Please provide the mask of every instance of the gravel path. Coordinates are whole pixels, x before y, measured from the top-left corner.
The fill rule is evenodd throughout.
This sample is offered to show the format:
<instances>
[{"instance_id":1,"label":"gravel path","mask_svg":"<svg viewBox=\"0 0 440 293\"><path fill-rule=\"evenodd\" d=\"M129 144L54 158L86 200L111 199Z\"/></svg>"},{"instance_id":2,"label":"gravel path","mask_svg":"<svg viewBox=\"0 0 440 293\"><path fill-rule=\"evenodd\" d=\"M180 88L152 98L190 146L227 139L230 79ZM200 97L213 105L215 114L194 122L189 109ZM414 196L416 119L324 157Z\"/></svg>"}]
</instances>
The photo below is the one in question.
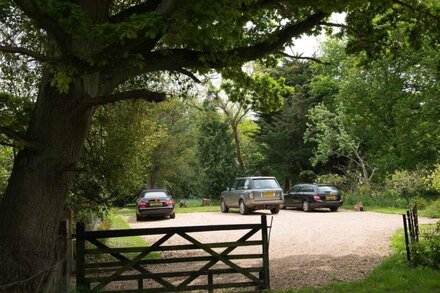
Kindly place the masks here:
<instances>
[{"instance_id":1,"label":"gravel path","mask_svg":"<svg viewBox=\"0 0 440 293\"><path fill-rule=\"evenodd\" d=\"M273 226L270 236L270 247L269 251L270 259L272 289L278 289L297 288L322 285L339 280L350 281L362 278L381 262L383 258L389 254L389 239L396 229L402 227L402 219L400 215L393 215L370 212L363 212L341 211L334 213L323 211L317 211L310 213L294 210L282 210L279 214L273 216ZM225 214L219 212L201 213L177 214L175 219L169 220L153 220L141 222L136 222L133 216L127 218L131 227L137 228L228 224L251 223L259 223L261 213L254 213L245 217L235 211ZM243 235L243 231L232 231L227 233L209 232L195 233L194 237L204 242L233 241ZM172 237L167 243L180 244L187 242L179 237ZM420 223L434 223L433 219L420 218ZM158 237L148 237L146 241L153 242ZM248 247L243 249L249 253L253 248ZM269 224L272 219L269 213Z\"/></svg>"}]
</instances>

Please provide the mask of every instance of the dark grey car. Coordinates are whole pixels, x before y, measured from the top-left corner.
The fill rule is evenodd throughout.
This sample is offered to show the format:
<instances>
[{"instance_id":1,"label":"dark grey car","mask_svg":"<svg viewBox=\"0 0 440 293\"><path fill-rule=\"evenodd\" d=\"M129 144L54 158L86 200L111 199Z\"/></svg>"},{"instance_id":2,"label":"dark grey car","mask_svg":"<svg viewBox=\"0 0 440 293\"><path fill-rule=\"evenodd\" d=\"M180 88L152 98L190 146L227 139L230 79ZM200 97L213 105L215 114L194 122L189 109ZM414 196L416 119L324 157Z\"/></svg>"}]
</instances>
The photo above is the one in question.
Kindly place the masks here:
<instances>
[{"instance_id":1,"label":"dark grey car","mask_svg":"<svg viewBox=\"0 0 440 293\"><path fill-rule=\"evenodd\" d=\"M294 186L291 190L284 195L284 202L283 207L286 208L291 207L296 208L300 208L304 211L307 212L311 211L316 208L328 208L333 212L337 211L339 207L343 204L343 200L340 192L336 186L327 184L299 184Z\"/></svg>"},{"instance_id":2,"label":"dark grey car","mask_svg":"<svg viewBox=\"0 0 440 293\"><path fill-rule=\"evenodd\" d=\"M274 214L279 213L280 206L283 202L283 196L281 187L275 177L243 177L241 178L237 178L231 188L229 188L221 194L221 211L225 213L229 212L229 208L239 208L240 214L248 214L252 211L264 209L269 209Z\"/></svg>"},{"instance_id":3,"label":"dark grey car","mask_svg":"<svg viewBox=\"0 0 440 293\"><path fill-rule=\"evenodd\" d=\"M140 193L136 201L136 216L137 222L147 217L165 217L169 216L171 219L175 218L175 204L173 199L168 193L165 189L152 189L148 190L145 190Z\"/></svg>"}]
</instances>

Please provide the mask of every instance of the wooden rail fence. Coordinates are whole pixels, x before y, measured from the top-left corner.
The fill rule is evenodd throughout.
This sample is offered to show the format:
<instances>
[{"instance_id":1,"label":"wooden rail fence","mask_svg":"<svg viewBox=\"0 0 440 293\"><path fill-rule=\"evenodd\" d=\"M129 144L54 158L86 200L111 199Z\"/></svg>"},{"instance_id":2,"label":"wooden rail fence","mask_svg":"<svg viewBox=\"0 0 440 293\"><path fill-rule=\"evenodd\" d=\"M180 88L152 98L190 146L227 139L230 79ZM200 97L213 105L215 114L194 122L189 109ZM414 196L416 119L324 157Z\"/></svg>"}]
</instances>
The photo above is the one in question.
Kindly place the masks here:
<instances>
[{"instance_id":1,"label":"wooden rail fence","mask_svg":"<svg viewBox=\"0 0 440 293\"><path fill-rule=\"evenodd\" d=\"M266 215L261 215L261 223L250 224L158 228L97 231L84 231L84 227L81 223L77 224L75 237L76 241L76 281L78 290L82 291L115 292L168 292L202 290L207 290L212 293L214 289L231 288L255 287L259 290L270 289L268 242L268 229ZM147 247L110 247L102 240L117 237L140 236L153 235L159 236L159 240ZM202 243L190 234L201 232L213 232L222 233L233 230L244 230L243 235L235 241L215 243ZM190 255L182 253L156 259L147 258L152 252L166 252L182 251L195 251ZM237 247L261 246L261 253L231 254ZM169 245L165 243L172 237L181 237L186 240L186 244ZM236 260L257 260L258 265L240 266ZM193 270L189 265L179 269L179 264L195 263L199 265ZM160 270L161 265L168 265L168 270ZM111 259L100 257L95 256L110 255ZM126 257L127 253L135 254L135 257ZM117 286L107 286L113 282L118 282ZM257 240L249 239L253 236L257 235ZM230 275L239 276L241 278L231 278ZM86 242L90 243L86 248ZM121 284L126 282L127 286Z\"/></svg>"},{"instance_id":2,"label":"wooden rail fence","mask_svg":"<svg viewBox=\"0 0 440 293\"><path fill-rule=\"evenodd\" d=\"M402 216L403 220L404 234L405 238L405 243L407 256L407 260L410 261L411 259L411 244L415 243L419 241L419 234L418 213L417 206L415 203L411 208L407 210L405 215L404 213Z\"/></svg>"}]
</instances>

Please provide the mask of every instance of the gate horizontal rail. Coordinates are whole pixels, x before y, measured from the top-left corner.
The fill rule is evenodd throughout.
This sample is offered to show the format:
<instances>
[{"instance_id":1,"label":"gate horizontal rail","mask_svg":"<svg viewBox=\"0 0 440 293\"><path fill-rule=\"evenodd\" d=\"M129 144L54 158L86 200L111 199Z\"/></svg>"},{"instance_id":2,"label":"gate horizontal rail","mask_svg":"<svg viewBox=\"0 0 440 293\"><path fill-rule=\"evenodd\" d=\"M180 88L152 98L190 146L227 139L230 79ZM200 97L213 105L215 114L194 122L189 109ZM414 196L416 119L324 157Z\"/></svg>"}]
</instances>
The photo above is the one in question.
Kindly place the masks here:
<instances>
[{"instance_id":1,"label":"gate horizontal rail","mask_svg":"<svg viewBox=\"0 0 440 293\"><path fill-rule=\"evenodd\" d=\"M214 289L219 289L239 287L256 287L261 290L270 289L267 219L265 215L261 215L261 223L253 224L220 225L204 226L157 228L113 230L105 231L84 231L84 224L77 223L77 231L75 235L77 252L77 288L84 291L117 292L168 292L202 290L207 290L212 293ZM161 238L148 247L110 247L102 240L108 238L155 235ZM202 243L193 235L188 233L233 231L234 230L245 230L245 234L235 241ZM197 255L177 257L173 254L171 257L156 259L145 259L151 252L166 252L182 251L195 251ZM122 286L124 290L112 290L107 286L112 282L132 282L127 285L133 287L133 281L137 281L137 288L129 288ZM230 254L239 247L251 247L261 247L261 253L252 253ZM261 266L240 266L237 260L261 260ZM188 244L172 245L166 245L167 241L174 237L184 238ZM198 264L198 268L190 268L178 269L178 265L186 263ZM171 271L152 272L161 265L167 265L172 267ZM226 278L226 282L218 277L227 274L241 275L240 279ZM102 255L112 255L113 260L103 262ZM262 238L255 240L248 240L258 234L259 231ZM136 254L131 260L125 253ZM86 248L86 242L90 242L89 247L93 244L94 248ZM225 267L213 267L220 264ZM144 281L151 281L145 285ZM120 283L117 287L122 288Z\"/></svg>"}]
</instances>

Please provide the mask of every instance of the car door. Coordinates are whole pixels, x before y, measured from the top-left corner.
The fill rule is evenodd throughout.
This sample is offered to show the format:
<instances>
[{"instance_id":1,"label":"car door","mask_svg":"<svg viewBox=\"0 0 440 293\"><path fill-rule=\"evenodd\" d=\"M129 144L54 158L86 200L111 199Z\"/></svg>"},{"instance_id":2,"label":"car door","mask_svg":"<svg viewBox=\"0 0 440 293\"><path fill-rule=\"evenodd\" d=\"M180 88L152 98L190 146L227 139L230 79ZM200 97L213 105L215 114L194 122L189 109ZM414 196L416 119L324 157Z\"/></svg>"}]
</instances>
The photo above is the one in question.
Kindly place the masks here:
<instances>
[{"instance_id":1,"label":"car door","mask_svg":"<svg viewBox=\"0 0 440 293\"><path fill-rule=\"evenodd\" d=\"M295 207L301 207L302 203L302 193L303 185L298 185L294 187L292 201L292 206Z\"/></svg>"},{"instance_id":2,"label":"car door","mask_svg":"<svg viewBox=\"0 0 440 293\"><path fill-rule=\"evenodd\" d=\"M240 191L241 193L240 187L242 188L244 181L243 179L237 179L234 183L233 187L231 188L230 195L228 199L227 204L230 207L238 207L238 202Z\"/></svg>"},{"instance_id":3,"label":"car door","mask_svg":"<svg viewBox=\"0 0 440 293\"><path fill-rule=\"evenodd\" d=\"M238 207L239 205L239 201L245 190L246 179L240 179L238 182L236 190L234 190L234 195L232 199L233 201L233 203L231 203L231 206Z\"/></svg>"},{"instance_id":4,"label":"car door","mask_svg":"<svg viewBox=\"0 0 440 293\"><path fill-rule=\"evenodd\" d=\"M297 188L299 187L295 186L285 194L284 199L284 205L287 207L294 207L294 196L295 190L299 189Z\"/></svg>"},{"instance_id":5,"label":"car door","mask_svg":"<svg viewBox=\"0 0 440 293\"><path fill-rule=\"evenodd\" d=\"M237 178L232 185L226 193L224 198L227 206L230 208L233 202L234 195L234 191L236 190L238 183L239 180Z\"/></svg>"},{"instance_id":6,"label":"car door","mask_svg":"<svg viewBox=\"0 0 440 293\"><path fill-rule=\"evenodd\" d=\"M302 201L308 200L306 201L310 202L314 202L313 197L315 194L315 190L313 186L311 185L304 185L302 189Z\"/></svg>"}]
</instances>

